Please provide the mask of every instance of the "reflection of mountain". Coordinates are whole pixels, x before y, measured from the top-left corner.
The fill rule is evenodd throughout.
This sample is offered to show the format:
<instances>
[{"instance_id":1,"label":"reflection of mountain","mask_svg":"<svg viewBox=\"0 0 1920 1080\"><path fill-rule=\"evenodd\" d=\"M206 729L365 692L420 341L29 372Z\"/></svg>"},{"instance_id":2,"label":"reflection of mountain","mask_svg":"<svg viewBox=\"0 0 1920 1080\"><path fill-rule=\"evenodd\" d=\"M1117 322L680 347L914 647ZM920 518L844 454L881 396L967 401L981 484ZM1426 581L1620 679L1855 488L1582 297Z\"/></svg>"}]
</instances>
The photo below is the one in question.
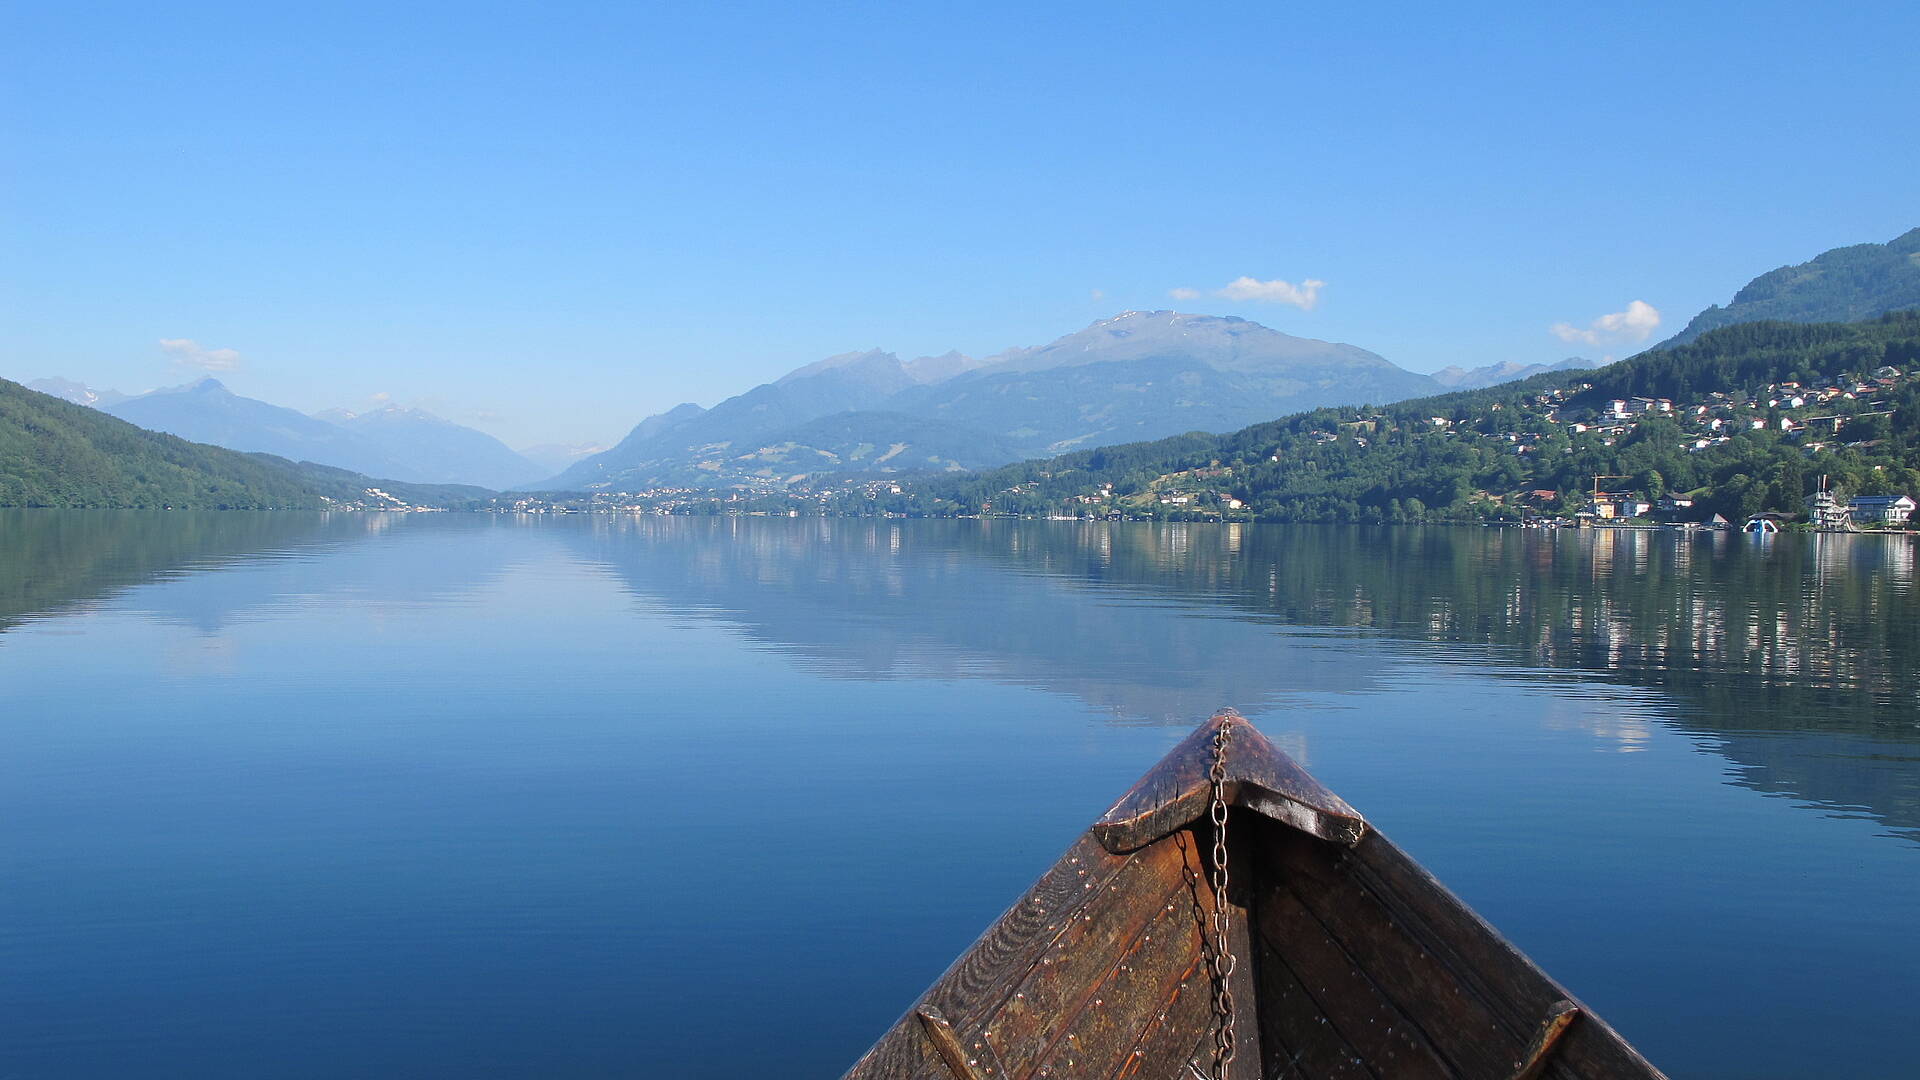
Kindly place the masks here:
<instances>
[{"instance_id":1,"label":"reflection of mountain","mask_svg":"<svg viewBox=\"0 0 1920 1080\"><path fill-rule=\"evenodd\" d=\"M1255 710L1291 692L1369 689L1381 659L1364 645L1325 649L1285 627L1338 628L1371 636L1472 648L1475 659L1510 660L1534 678L1543 666L1595 674L1675 694L1687 729L1736 763L1738 783L1840 810L1859 809L1902 831L1920 833L1920 793L1912 780L1920 742L1911 714L1920 691L1920 626L1913 589L1914 547L1903 538L1823 537L1762 547L1738 537L1613 531L1573 536L1504 530L1000 523L642 519L604 519L565 536L584 554L615 569L636 592L738 622L746 633L853 677L990 677L1075 695L1128 719L1186 719L1225 701ZM1274 634L1250 634L1234 620L1192 616L1204 604L1216 604L1274 627Z\"/></svg>"},{"instance_id":2,"label":"reflection of mountain","mask_svg":"<svg viewBox=\"0 0 1920 1080\"><path fill-rule=\"evenodd\" d=\"M380 538L379 544L336 544L320 558L311 551L262 551L222 566L220 573L195 574L127 593L121 600L126 607L212 636L283 607L296 605L306 609L333 604L426 604L453 601L498 576L506 567L512 554L503 546L483 542L485 530L513 527L492 515L439 515L431 528L409 528L407 514L334 515L348 519L333 537L339 540Z\"/></svg>"},{"instance_id":3,"label":"reflection of mountain","mask_svg":"<svg viewBox=\"0 0 1920 1080\"><path fill-rule=\"evenodd\" d=\"M735 623L750 636L806 658L816 669L850 678L988 678L1073 695L1122 719L1186 722L1227 702L1255 709L1291 693L1344 692L1372 688L1380 665L1367 647L1327 651L1283 633L1251 634L1233 620L1195 617L1191 608L1170 612L1164 598L1053 573L1050 564L1020 560L1025 537L1066 535L1015 524L919 521L638 518L596 519L593 528L561 532L580 554L613 569L638 594ZM1013 567L991 556L1004 549L1016 557ZM1144 530L1130 535L1143 543L1161 536Z\"/></svg>"},{"instance_id":4,"label":"reflection of mountain","mask_svg":"<svg viewBox=\"0 0 1920 1080\"><path fill-rule=\"evenodd\" d=\"M1738 536L1611 531L1573 535L1507 530L638 517L543 520L535 527L488 515L228 514L0 511L0 634L25 617L119 594L126 606L213 634L282 604L456 602L525 557L532 538L615 573L633 592L701 618L716 618L826 674L859 679L990 679L1072 695L1125 720L1185 722L1223 703L1261 711L1296 695L1376 690L1401 641L1499 663L1535 680L1546 667L1663 690L1679 705L1679 725L1733 763L1734 782L1836 811L1861 813L1920 837L1920 731L1912 722L1920 691L1920 599L1915 592L1915 545L1905 537L1780 537L1764 545Z\"/></svg>"}]
</instances>

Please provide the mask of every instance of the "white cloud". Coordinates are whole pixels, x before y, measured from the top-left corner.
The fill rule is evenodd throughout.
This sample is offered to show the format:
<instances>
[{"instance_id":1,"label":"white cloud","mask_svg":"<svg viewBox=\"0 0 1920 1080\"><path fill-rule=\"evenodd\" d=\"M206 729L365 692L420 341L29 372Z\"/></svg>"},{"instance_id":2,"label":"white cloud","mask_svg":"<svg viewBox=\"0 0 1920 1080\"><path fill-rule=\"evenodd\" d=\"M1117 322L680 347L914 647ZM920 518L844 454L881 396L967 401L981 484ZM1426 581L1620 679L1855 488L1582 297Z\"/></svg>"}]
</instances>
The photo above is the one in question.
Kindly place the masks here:
<instances>
[{"instance_id":1,"label":"white cloud","mask_svg":"<svg viewBox=\"0 0 1920 1080\"><path fill-rule=\"evenodd\" d=\"M169 355L176 366L208 371L231 371L241 367L241 356L236 350L229 348L209 349L190 339L160 339L159 344L162 350Z\"/></svg>"},{"instance_id":2,"label":"white cloud","mask_svg":"<svg viewBox=\"0 0 1920 1080\"><path fill-rule=\"evenodd\" d=\"M1623 311L1601 315L1583 328L1565 322L1555 323L1549 331L1567 343L1579 342L1596 345L1618 342L1637 342L1647 340L1661 324L1661 314L1657 309L1641 300L1634 300Z\"/></svg>"},{"instance_id":3,"label":"white cloud","mask_svg":"<svg viewBox=\"0 0 1920 1080\"><path fill-rule=\"evenodd\" d=\"M1267 302L1291 305L1304 310L1311 310L1317 305L1319 294L1326 282L1315 279L1304 280L1298 285L1282 280L1261 281L1248 276L1242 276L1219 290L1217 295L1230 300Z\"/></svg>"},{"instance_id":4,"label":"white cloud","mask_svg":"<svg viewBox=\"0 0 1920 1080\"><path fill-rule=\"evenodd\" d=\"M1176 300L1189 300L1198 298L1201 294L1199 290L1187 287L1177 287L1169 290L1169 296Z\"/></svg>"},{"instance_id":5,"label":"white cloud","mask_svg":"<svg viewBox=\"0 0 1920 1080\"><path fill-rule=\"evenodd\" d=\"M1097 302L1105 300L1106 294L1103 289L1096 288L1091 290L1090 296L1092 300Z\"/></svg>"}]
</instances>

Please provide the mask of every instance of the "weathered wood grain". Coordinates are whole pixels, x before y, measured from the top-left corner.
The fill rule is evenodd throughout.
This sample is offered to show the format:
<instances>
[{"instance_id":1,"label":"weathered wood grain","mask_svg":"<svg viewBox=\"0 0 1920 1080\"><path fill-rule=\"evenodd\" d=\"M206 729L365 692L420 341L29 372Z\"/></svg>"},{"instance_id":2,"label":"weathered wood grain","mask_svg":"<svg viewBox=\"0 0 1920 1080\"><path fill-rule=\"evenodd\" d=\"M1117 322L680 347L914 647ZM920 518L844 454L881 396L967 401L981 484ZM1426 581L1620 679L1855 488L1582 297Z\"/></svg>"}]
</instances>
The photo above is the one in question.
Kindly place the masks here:
<instances>
[{"instance_id":1,"label":"weathered wood grain","mask_svg":"<svg viewBox=\"0 0 1920 1080\"><path fill-rule=\"evenodd\" d=\"M1591 1010L1549 976L1390 839L1376 832L1336 857L1339 866L1388 907L1403 924L1420 927L1420 938L1445 957L1460 979L1506 1014L1527 1038L1563 999L1581 1007L1582 1019L1570 1028L1554 1055L1554 1071L1596 1080L1618 1077L1660 1077L1664 1075Z\"/></svg>"},{"instance_id":2,"label":"weathered wood grain","mask_svg":"<svg viewBox=\"0 0 1920 1080\"><path fill-rule=\"evenodd\" d=\"M1379 1074L1369 1068L1357 1051L1326 1018L1318 1001L1292 969L1288 959L1271 947L1263 934L1256 934L1256 950L1252 959L1257 972L1259 994L1254 1021L1259 1025L1263 1076L1284 1076L1301 1080L1376 1080Z\"/></svg>"},{"instance_id":3,"label":"weathered wood grain","mask_svg":"<svg viewBox=\"0 0 1920 1080\"><path fill-rule=\"evenodd\" d=\"M1205 992L1207 977L1199 930L1184 894L1175 894L1159 907L1148 926L1122 952L1079 1009L1036 1060L1038 1074L1056 1076L1113 1076L1123 1070L1138 1049L1142 1055L1154 1046L1138 1047L1139 1035L1157 1021L1177 992ZM1174 1041L1191 1044L1190 1030L1185 1037Z\"/></svg>"},{"instance_id":4,"label":"weathered wood grain","mask_svg":"<svg viewBox=\"0 0 1920 1080\"><path fill-rule=\"evenodd\" d=\"M1155 937L1156 924L1169 907L1184 904L1183 854L1175 844L1158 844L1135 854L1128 866L1064 921L1042 955L1018 983L1013 994L986 1026L986 1038L1018 1078L1027 1075L1050 1055L1053 1044L1066 1037L1075 1018L1099 996L1098 990L1131 952L1179 947L1180 938ZM1188 934L1192 932L1192 916L1184 917Z\"/></svg>"},{"instance_id":5,"label":"weathered wood grain","mask_svg":"<svg viewBox=\"0 0 1920 1080\"><path fill-rule=\"evenodd\" d=\"M1373 983L1391 995L1393 1004L1458 1073L1473 1077L1508 1076L1532 1031L1517 1024L1512 1016L1499 1014L1480 995L1473 984L1435 952L1435 943L1425 938L1418 926L1398 922L1373 894L1336 869L1321 847L1309 838L1274 831L1272 847L1286 889L1329 933Z\"/></svg>"},{"instance_id":6,"label":"weathered wood grain","mask_svg":"<svg viewBox=\"0 0 1920 1080\"><path fill-rule=\"evenodd\" d=\"M932 1006L963 1032L974 1032L999 1007L1076 909L1107 884L1130 859L1109 854L1090 834L1084 834L1052 867L981 936L913 1006ZM845 1075L847 1080L939 1076L939 1065L910 1010Z\"/></svg>"},{"instance_id":7,"label":"weathered wood grain","mask_svg":"<svg viewBox=\"0 0 1920 1080\"><path fill-rule=\"evenodd\" d=\"M1092 831L1111 852L1135 850L1201 819L1209 803L1213 735L1224 722L1233 721L1235 728L1228 750L1226 787L1229 801L1319 837L1342 843L1354 843L1366 832L1366 823L1355 810L1322 786L1239 715L1225 709L1181 742L1095 823Z\"/></svg>"},{"instance_id":8,"label":"weathered wood grain","mask_svg":"<svg viewBox=\"0 0 1920 1080\"><path fill-rule=\"evenodd\" d=\"M1440 1056L1418 1027L1374 981L1362 965L1284 883L1276 882L1263 891L1257 902L1257 929L1270 966L1285 970L1269 974L1283 991L1289 976L1304 996L1289 993L1284 1000L1260 1001L1263 1022L1273 1025L1290 1044L1315 1045L1306 1037L1311 1029L1331 1030L1352 1053L1382 1075L1411 1080L1447 1080L1460 1074ZM1333 1075L1344 1075L1319 1058L1314 1066Z\"/></svg>"}]
</instances>

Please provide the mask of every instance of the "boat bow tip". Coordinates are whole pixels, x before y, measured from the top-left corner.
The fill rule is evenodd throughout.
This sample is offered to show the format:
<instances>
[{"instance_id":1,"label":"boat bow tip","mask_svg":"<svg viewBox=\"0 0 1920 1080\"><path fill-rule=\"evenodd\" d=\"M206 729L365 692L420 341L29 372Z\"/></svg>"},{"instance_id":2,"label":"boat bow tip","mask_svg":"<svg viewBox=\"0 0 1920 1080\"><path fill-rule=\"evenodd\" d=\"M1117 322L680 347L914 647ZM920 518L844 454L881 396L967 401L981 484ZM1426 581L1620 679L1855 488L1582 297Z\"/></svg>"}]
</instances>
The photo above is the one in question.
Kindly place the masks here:
<instances>
[{"instance_id":1,"label":"boat bow tip","mask_svg":"<svg viewBox=\"0 0 1920 1080\"><path fill-rule=\"evenodd\" d=\"M1350 845L1364 837L1368 825L1359 813L1323 786L1235 711L1226 707L1202 724L1122 796L1092 827L1102 846L1117 854L1135 850L1186 826L1205 815L1211 788L1209 776L1215 732L1225 723L1235 724L1226 758L1226 793L1229 804L1243 807L1325 840Z\"/></svg>"}]
</instances>

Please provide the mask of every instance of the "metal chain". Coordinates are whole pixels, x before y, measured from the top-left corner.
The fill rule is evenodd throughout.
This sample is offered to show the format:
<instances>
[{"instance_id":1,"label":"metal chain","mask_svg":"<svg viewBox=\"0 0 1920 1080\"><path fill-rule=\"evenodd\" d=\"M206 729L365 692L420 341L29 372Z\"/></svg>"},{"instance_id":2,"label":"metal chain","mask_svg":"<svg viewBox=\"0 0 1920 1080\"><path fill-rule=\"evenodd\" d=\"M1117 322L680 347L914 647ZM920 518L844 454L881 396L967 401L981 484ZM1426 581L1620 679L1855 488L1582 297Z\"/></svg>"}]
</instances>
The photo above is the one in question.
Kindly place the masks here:
<instances>
[{"instance_id":1,"label":"metal chain","mask_svg":"<svg viewBox=\"0 0 1920 1080\"><path fill-rule=\"evenodd\" d=\"M1229 879L1227 840L1228 805L1225 798L1226 756L1232 734L1233 718L1224 718L1215 735L1210 773L1211 791L1209 817L1213 825L1212 878L1214 901L1210 922L1214 937L1208 959L1213 990L1214 1040L1210 1073L1203 1073L1190 1062L1189 1071L1203 1080L1225 1080L1228 1065L1234 1055L1234 1001L1230 983L1237 961L1230 944L1231 914L1226 898Z\"/></svg>"}]
</instances>

